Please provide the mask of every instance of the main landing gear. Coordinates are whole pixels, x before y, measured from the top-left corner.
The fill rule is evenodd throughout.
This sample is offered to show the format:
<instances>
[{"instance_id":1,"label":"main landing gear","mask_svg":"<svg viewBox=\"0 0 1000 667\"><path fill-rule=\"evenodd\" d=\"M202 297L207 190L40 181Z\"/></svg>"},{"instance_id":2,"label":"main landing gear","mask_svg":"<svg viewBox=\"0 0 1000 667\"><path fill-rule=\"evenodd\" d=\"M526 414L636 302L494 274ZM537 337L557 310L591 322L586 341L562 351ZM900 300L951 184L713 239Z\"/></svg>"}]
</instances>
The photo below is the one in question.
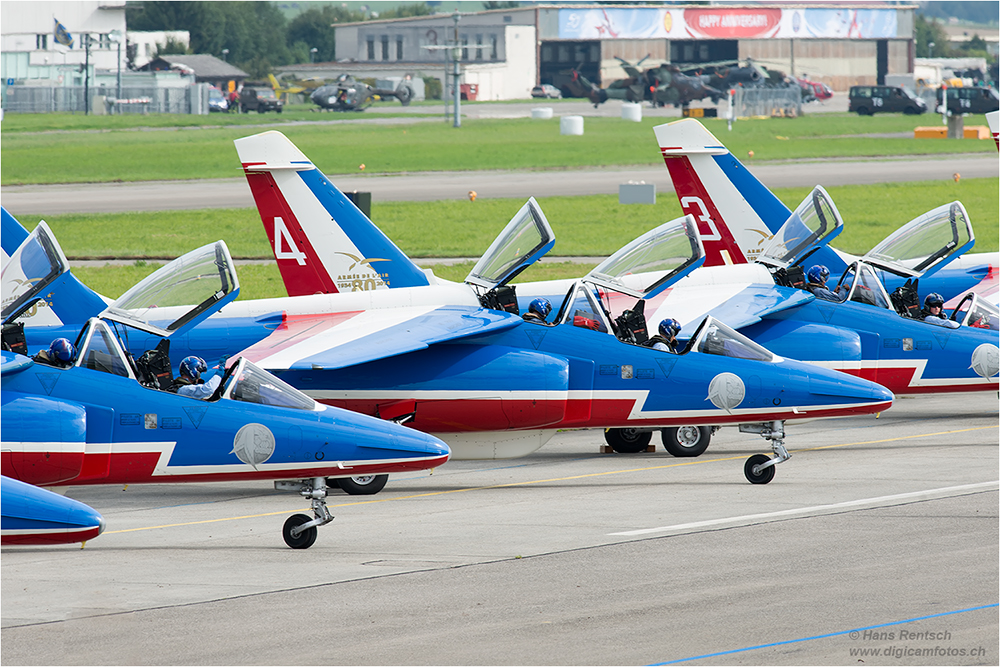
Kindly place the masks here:
<instances>
[{"instance_id":1,"label":"main landing gear","mask_svg":"<svg viewBox=\"0 0 1000 667\"><path fill-rule=\"evenodd\" d=\"M744 471L746 478L753 484L768 484L774 477L775 472L774 466L787 460L791 457L784 445L783 421L773 421L756 424L741 424L739 428L740 432L751 433L757 433L770 442L773 451L776 455L772 457L762 454L757 454L752 456L745 461Z\"/></svg>"},{"instance_id":2,"label":"main landing gear","mask_svg":"<svg viewBox=\"0 0 1000 667\"><path fill-rule=\"evenodd\" d=\"M315 518L311 519L307 514L295 514L288 518L284 524L282 532L284 540L288 546L294 549L305 549L310 547L315 543L318 532L318 527L331 522L334 518L330 513L326 505L327 488L326 477L317 477L310 480L288 481L275 481L274 486L276 490L297 492L304 497L311 499L312 510Z\"/></svg>"}]
</instances>

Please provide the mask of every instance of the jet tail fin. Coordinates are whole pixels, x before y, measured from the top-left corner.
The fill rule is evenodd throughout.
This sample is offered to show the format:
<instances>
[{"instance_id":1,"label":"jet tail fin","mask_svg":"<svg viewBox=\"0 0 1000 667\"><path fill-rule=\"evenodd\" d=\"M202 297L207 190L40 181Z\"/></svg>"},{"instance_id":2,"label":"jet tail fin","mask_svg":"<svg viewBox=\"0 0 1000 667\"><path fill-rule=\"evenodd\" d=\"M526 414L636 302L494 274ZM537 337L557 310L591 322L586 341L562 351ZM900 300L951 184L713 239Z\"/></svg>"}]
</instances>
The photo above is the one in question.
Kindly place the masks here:
<instances>
[{"instance_id":1,"label":"jet tail fin","mask_svg":"<svg viewBox=\"0 0 1000 667\"><path fill-rule=\"evenodd\" d=\"M106 308L107 300L83 283L68 270L47 287L44 299L40 299L28 312L20 317L26 327L69 325L81 324L91 317L95 316ZM27 230L4 208L0 208L3 268L6 270L11 257L29 237ZM25 279L34 281L41 277L36 275L24 275ZM11 271L20 271L21 267L13 267ZM58 255L63 257L62 249L58 248Z\"/></svg>"},{"instance_id":2,"label":"jet tail fin","mask_svg":"<svg viewBox=\"0 0 1000 667\"><path fill-rule=\"evenodd\" d=\"M791 215L791 211L758 180L696 119L684 119L654 127L658 143L684 213L696 217L706 252L705 266L744 263L753 260L771 237Z\"/></svg>"},{"instance_id":3,"label":"jet tail fin","mask_svg":"<svg viewBox=\"0 0 1000 667\"><path fill-rule=\"evenodd\" d=\"M430 284L431 279L379 230L363 212L321 173L297 147L280 132L271 131L235 140L237 151L289 296L421 286Z\"/></svg>"}]
</instances>

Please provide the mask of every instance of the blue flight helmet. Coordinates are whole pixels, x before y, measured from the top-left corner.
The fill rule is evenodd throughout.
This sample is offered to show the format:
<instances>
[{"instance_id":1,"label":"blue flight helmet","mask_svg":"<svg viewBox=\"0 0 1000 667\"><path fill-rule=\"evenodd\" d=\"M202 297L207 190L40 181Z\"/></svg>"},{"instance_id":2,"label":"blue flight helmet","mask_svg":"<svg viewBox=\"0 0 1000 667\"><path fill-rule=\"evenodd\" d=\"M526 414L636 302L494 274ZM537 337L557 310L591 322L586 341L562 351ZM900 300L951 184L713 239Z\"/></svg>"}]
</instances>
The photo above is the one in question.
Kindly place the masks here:
<instances>
[{"instance_id":1,"label":"blue flight helmet","mask_svg":"<svg viewBox=\"0 0 1000 667\"><path fill-rule=\"evenodd\" d=\"M675 338L682 328L680 323L676 320L672 318L666 318L659 323L658 330L661 336L668 339Z\"/></svg>"},{"instance_id":2,"label":"blue flight helmet","mask_svg":"<svg viewBox=\"0 0 1000 667\"><path fill-rule=\"evenodd\" d=\"M924 300L924 304L925 308L936 307L943 307L944 303L943 297L938 293L934 293L932 292L926 296Z\"/></svg>"},{"instance_id":3,"label":"blue flight helmet","mask_svg":"<svg viewBox=\"0 0 1000 667\"><path fill-rule=\"evenodd\" d=\"M180 375L188 377L198 381L200 374L207 370L207 363L201 358L193 355L184 358L180 363L179 367Z\"/></svg>"},{"instance_id":4,"label":"blue flight helmet","mask_svg":"<svg viewBox=\"0 0 1000 667\"><path fill-rule=\"evenodd\" d=\"M546 298L537 298L532 300L527 311L535 313L545 320L551 311L551 304Z\"/></svg>"},{"instance_id":5,"label":"blue flight helmet","mask_svg":"<svg viewBox=\"0 0 1000 667\"><path fill-rule=\"evenodd\" d=\"M49 350L49 355L52 360L56 360L68 364L74 361L76 356L76 351L72 343L66 338L60 338L55 339L51 342Z\"/></svg>"},{"instance_id":6,"label":"blue flight helmet","mask_svg":"<svg viewBox=\"0 0 1000 667\"><path fill-rule=\"evenodd\" d=\"M814 265L808 269L807 276L808 282L812 284L823 285L825 286L830 274L829 270L823 265Z\"/></svg>"}]
</instances>

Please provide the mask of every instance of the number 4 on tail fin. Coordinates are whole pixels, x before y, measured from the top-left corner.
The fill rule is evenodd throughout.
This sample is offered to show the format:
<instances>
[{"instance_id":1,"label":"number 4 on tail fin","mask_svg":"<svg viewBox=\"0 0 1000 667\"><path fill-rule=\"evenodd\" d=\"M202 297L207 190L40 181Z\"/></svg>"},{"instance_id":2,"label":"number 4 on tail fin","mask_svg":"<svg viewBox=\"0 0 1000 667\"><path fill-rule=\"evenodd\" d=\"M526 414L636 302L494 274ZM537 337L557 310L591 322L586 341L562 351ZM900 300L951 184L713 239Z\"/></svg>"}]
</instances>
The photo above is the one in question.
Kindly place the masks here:
<instances>
[{"instance_id":1,"label":"number 4 on tail fin","mask_svg":"<svg viewBox=\"0 0 1000 667\"><path fill-rule=\"evenodd\" d=\"M235 140L236 148L289 296L421 286L429 285L432 279L397 247L280 132L272 131Z\"/></svg>"}]
</instances>

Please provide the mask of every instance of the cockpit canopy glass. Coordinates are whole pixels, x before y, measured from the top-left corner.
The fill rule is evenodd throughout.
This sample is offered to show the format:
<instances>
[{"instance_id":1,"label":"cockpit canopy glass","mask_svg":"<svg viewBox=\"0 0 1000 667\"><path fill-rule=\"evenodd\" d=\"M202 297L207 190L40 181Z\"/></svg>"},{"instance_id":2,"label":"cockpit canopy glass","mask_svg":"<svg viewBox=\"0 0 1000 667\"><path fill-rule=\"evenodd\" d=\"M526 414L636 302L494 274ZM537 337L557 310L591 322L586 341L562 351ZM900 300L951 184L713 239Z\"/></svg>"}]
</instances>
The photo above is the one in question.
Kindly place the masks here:
<instances>
[{"instance_id":1,"label":"cockpit canopy glass","mask_svg":"<svg viewBox=\"0 0 1000 667\"><path fill-rule=\"evenodd\" d=\"M530 198L497 237L466 278L467 283L490 288L495 288L511 280L521 271L547 252L554 244L555 238L550 226L534 198Z\"/></svg>"},{"instance_id":2,"label":"cockpit canopy glass","mask_svg":"<svg viewBox=\"0 0 1000 667\"><path fill-rule=\"evenodd\" d=\"M881 281L873 268L863 262L855 262L846 269L839 282L835 291L844 301L850 301L890 309L890 300Z\"/></svg>"},{"instance_id":3,"label":"cockpit canopy glass","mask_svg":"<svg viewBox=\"0 0 1000 667\"><path fill-rule=\"evenodd\" d=\"M668 222L642 235L612 255L589 273L585 281L638 298L650 298L703 263L704 251L694 217L689 215Z\"/></svg>"},{"instance_id":4,"label":"cockpit canopy glass","mask_svg":"<svg viewBox=\"0 0 1000 667\"><path fill-rule=\"evenodd\" d=\"M786 268L799 262L808 251L827 244L843 230L843 222L838 210L827 192L820 186L816 186L795 210L781 228L774 235L757 258L759 262L780 268Z\"/></svg>"},{"instance_id":5,"label":"cockpit canopy glass","mask_svg":"<svg viewBox=\"0 0 1000 667\"><path fill-rule=\"evenodd\" d=\"M2 316L5 322L15 319L37 301L47 286L69 269L68 262L61 248L45 222L41 221L38 225L10 257L0 273L3 301Z\"/></svg>"},{"instance_id":6,"label":"cockpit canopy glass","mask_svg":"<svg viewBox=\"0 0 1000 667\"><path fill-rule=\"evenodd\" d=\"M166 338L182 328L190 328L221 307L226 302L235 298L239 286L232 260L227 247L223 240L192 251L174 260L131 288L100 315L104 318L123 323ZM189 310L163 327L152 324L149 320L158 319L158 309L173 306L193 306Z\"/></svg>"},{"instance_id":7,"label":"cockpit canopy glass","mask_svg":"<svg viewBox=\"0 0 1000 667\"><path fill-rule=\"evenodd\" d=\"M222 396L232 400L258 404L304 410L315 410L317 406L314 400L246 359L240 359L235 369L230 373Z\"/></svg>"},{"instance_id":8,"label":"cockpit canopy glass","mask_svg":"<svg viewBox=\"0 0 1000 667\"><path fill-rule=\"evenodd\" d=\"M956 201L936 208L914 219L890 235L863 257L865 261L901 276L912 277L929 276L972 247L974 243L974 234L967 214L962 204Z\"/></svg>"},{"instance_id":9,"label":"cockpit canopy glass","mask_svg":"<svg viewBox=\"0 0 1000 667\"><path fill-rule=\"evenodd\" d=\"M696 331L692 339L688 349L703 353L735 358L771 362L779 360L776 356L768 350L721 322L709 316L702 323Z\"/></svg>"},{"instance_id":10,"label":"cockpit canopy glass","mask_svg":"<svg viewBox=\"0 0 1000 667\"><path fill-rule=\"evenodd\" d=\"M556 317L555 322L589 329L606 333L610 332L607 316L596 289L584 281L580 280L575 282L573 286L568 293Z\"/></svg>"},{"instance_id":11,"label":"cockpit canopy glass","mask_svg":"<svg viewBox=\"0 0 1000 667\"><path fill-rule=\"evenodd\" d=\"M1000 308L985 300L975 293L968 293L954 310L950 319L957 321L963 326L996 331L1000 330Z\"/></svg>"}]
</instances>

